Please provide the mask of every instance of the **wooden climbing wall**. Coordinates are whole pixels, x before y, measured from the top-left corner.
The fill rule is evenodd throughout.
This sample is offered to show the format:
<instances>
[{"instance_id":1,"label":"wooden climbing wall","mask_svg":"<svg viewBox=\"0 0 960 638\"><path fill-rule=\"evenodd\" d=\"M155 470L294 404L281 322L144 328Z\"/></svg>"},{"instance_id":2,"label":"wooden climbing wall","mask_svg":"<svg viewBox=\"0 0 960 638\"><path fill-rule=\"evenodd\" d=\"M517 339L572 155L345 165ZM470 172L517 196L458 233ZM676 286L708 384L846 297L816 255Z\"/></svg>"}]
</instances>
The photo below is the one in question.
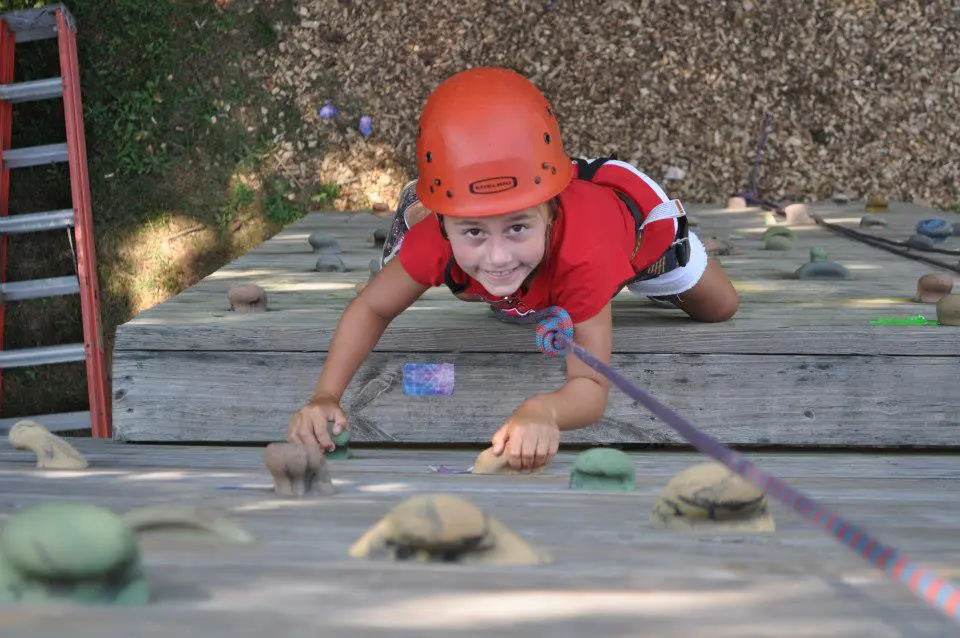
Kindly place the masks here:
<instances>
[{"instance_id":1,"label":"wooden climbing wall","mask_svg":"<svg viewBox=\"0 0 960 638\"><path fill-rule=\"evenodd\" d=\"M934 306L911 302L919 276L943 270L857 242L815 225L791 226L797 238L789 251L764 250L767 213L757 208L729 212L721 206L688 206L701 238L715 236L735 244L738 254L719 257L742 297L738 316L724 324L697 324L676 309L665 309L625 291L615 299L614 366L727 444L774 446L951 446L959 444L960 398L956 390L960 328L933 326L872 326L870 320L881 317L935 316ZM114 437L128 441L262 442L282 439L290 416L311 394L338 318L379 252L367 239L375 229L388 227L390 220L369 214L311 214L186 291L146 311L118 329L113 363ZM484 305L459 302L444 288L436 288L400 316L387 331L344 395L343 406L352 422L354 441L382 444L484 444L525 396L557 387L563 380L562 365L536 351L533 327L506 325L492 318ZM563 435L566 443L684 445L681 437L614 388L605 418L597 425ZM409 363L453 363L455 386L451 396L421 397L403 394L403 366ZM792 275L807 260L812 246L822 246L853 275L849 281L800 281ZM883 216L890 228L869 231L906 240L919 219L952 215L893 201ZM347 272L318 272L307 237L316 230L337 236ZM268 292L269 312L253 314L230 313L226 291L239 283L257 283ZM816 203L809 208L829 222L855 228L864 212L863 201L848 204ZM941 246L956 249L960 241L955 236Z\"/></svg>"},{"instance_id":2,"label":"wooden climbing wall","mask_svg":"<svg viewBox=\"0 0 960 638\"><path fill-rule=\"evenodd\" d=\"M942 637L957 635L956 627L904 587L774 500L771 504L777 530L773 533L662 530L647 524L652 506L671 476L704 458L692 453L643 452L632 454L637 476L635 491L610 493L570 491L566 486L573 455L563 452L540 475L487 476L432 473L430 465L470 466L476 451L358 450L354 459L329 463L337 495L317 500L280 499L270 492L271 480L260 460L261 449L121 444L87 439L72 441L91 464L85 471L37 471L33 454L0 447L0 527L21 508L54 501L92 502L120 513L142 506L198 507L226 516L255 536L252 544L233 545L196 531L154 531L139 538L153 603L143 608L11 606L0 610L0 635L21 638L134 636L138 638L166 638L177 635L244 638L271 636L346 636L364 638L391 636L618 638L629 636L863 638ZM754 454L750 459L912 558L953 580L960 576L957 542L960 465L954 455ZM425 492L453 494L469 500L554 559L550 564L531 566L390 564L349 558L347 549L393 507L411 495Z\"/></svg>"}]
</instances>

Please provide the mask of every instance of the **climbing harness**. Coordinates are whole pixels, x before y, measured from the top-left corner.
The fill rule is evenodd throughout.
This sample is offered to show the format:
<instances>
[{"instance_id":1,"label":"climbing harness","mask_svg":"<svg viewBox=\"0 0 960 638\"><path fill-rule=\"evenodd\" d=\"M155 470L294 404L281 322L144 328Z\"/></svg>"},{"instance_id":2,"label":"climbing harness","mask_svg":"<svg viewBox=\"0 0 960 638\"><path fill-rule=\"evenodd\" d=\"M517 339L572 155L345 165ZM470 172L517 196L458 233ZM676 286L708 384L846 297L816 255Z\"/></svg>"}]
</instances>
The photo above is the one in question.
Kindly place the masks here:
<instances>
[{"instance_id":1,"label":"climbing harness","mask_svg":"<svg viewBox=\"0 0 960 638\"><path fill-rule=\"evenodd\" d=\"M550 316L538 323L536 330L536 342L539 350L552 357L560 357L572 352L593 369L603 374L622 391L676 430L701 452L717 460L731 470L790 507L811 523L830 533L868 562L902 583L917 596L960 624L960 587L929 569L913 562L890 546L886 545L785 483L761 470L744 457L698 429L688 420L633 384L618 372L597 359L573 340L574 330L571 316L563 309L554 305Z\"/></svg>"}]
</instances>

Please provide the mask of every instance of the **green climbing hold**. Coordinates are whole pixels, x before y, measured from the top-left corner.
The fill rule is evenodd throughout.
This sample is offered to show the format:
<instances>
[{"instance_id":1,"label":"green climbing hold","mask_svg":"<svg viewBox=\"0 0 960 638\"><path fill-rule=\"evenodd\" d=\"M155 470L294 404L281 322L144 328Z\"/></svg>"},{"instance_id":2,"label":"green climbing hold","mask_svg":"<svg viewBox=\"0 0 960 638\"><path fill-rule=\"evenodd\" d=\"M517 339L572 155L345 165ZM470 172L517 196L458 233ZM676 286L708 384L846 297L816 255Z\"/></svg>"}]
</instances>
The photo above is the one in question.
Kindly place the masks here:
<instances>
[{"instance_id":1,"label":"green climbing hold","mask_svg":"<svg viewBox=\"0 0 960 638\"><path fill-rule=\"evenodd\" d=\"M135 532L122 518L109 510L92 504L74 503L48 503L23 510L10 519L0 534L0 602L69 602L85 604L102 604L139 605L149 603L149 592L143 569Z\"/></svg>"},{"instance_id":2,"label":"green climbing hold","mask_svg":"<svg viewBox=\"0 0 960 638\"><path fill-rule=\"evenodd\" d=\"M570 489L589 490L632 491L635 487L635 468L632 458L622 451L610 448L593 448L582 452L576 457L571 472L569 485Z\"/></svg>"},{"instance_id":3,"label":"green climbing hold","mask_svg":"<svg viewBox=\"0 0 960 638\"><path fill-rule=\"evenodd\" d=\"M783 226L772 226L765 231L763 237L764 241L768 240L773 237L785 237L792 241L795 239L795 234L789 227Z\"/></svg>"},{"instance_id":4,"label":"green climbing hold","mask_svg":"<svg viewBox=\"0 0 960 638\"><path fill-rule=\"evenodd\" d=\"M344 428L340 434L334 434L333 429L333 424L328 424L328 433L335 446L335 450L324 450L325 458L332 459L348 459L354 456L348 445L350 438L350 433L349 428Z\"/></svg>"},{"instance_id":5,"label":"green climbing hold","mask_svg":"<svg viewBox=\"0 0 960 638\"><path fill-rule=\"evenodd\" d=\"M783 251L790 250L793 246L793 242L789 237L782 235L774 235L766 238L764 241L764 248L767 250L774 250Z\"/></svg>"},{"instance_id":6,"label":"green climbing hold","mask_svg":"<svg viewBox=\"0 0 960 638\"><path fill-rule=\"evenodd\" d=\"M825 248L820 246L813 246L810 250L810 262L827 261L828 259L828 254Z\"/></svg>"},{"instance_id":7,"label":"green climbing hold","mask_svg":"<svg viewBox=\"0 0 960 638\"><path fill-rule=\"evenodd\" d=\"M930 320L921 315L903 318L879 318L869 321L870 325L926 325L939 326L941 323L937 320Z\"/></svg>"}]
</instances>

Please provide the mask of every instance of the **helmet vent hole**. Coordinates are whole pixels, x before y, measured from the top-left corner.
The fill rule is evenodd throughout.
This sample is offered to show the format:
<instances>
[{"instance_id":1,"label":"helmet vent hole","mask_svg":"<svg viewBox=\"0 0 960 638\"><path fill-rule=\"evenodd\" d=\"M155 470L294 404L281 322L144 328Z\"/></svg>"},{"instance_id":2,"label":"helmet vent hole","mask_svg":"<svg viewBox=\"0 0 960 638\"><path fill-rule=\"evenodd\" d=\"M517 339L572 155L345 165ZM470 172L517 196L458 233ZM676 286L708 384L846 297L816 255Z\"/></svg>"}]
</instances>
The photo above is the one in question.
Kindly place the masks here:
<instances>
[{"instance_id":1,"label":"helmet vent hole","mask_svg":"<svg viewBox=\"0 0 960 638\"><path fill-rule=\"evenodd\" d=\"M549 133L544 133L544 140L546 144L550 144L551 142L551 137Z\"/></svg>"},{"instance_id":2,"label":"helmet vent hole","mask_svg":"<svg viewBox=\"0 0 960 638\"><path fill-rule=\"evenodd\" d=\"M435 189L433 185L430 185L429 189L431 193L434 193L435 191Z\"/></svg>"},{"instance_id":3,"label":"helmet vent hole","mask_svg":"<svg viewBox=\"0 0 960 638\"><path fill-rule=\"evenodd\" d=\"M543 169L547 169L551 167L550 166L548 162L543 162L542 167Z\"/></svg>"},{"instance_id":4,"label":"helmet vent hole","mask_svg":"<svg viewBox=\"0 0 960 638\"><path fill-rule=\"evenodd\" d=\"M556 173L556 167L551 167L551 174L555 175Z\"/></svg>"},{"instance_id":5,"label":"helmet vent hole","mask_svg":"<svg viewBox=\"0 0 960 638\"><path fill-rule=\"evenodd\" d=\"M428 163L432 162L432 153L429 151L427 151L425 155L425 158Z\"/></svg>"},{"instance_id":6,"label":"helmet vent hole","mask_svg":"<svg viewBox=\"0 0 960 638\"><path fill-rule=\"evenodd\" d=\"M534 179L534 183L539 184L541 183L541 177L539 176L535 176Z\"/></svg>"},{"instance_id":7,"label":"helmet vent hole","mask_svg":"<svg viewBox=\"0 0 960 638\"><path fill-rule=\"evenodd\" d=\"M449 190L446 191L446 195L448 198L452 198L453 196L452 192Z\"/></svg>"},{"instance_id":8,"label":"helmet vent hole","mask_svg":"<svg viewBox=\"0 0 960 638\"><path fill-rule=\"evenodd\" d=\"M437 186L439 186L441 185L441 181L439 178L435 178L434 180L434 184Z\"/></svg>"}]
</instances>

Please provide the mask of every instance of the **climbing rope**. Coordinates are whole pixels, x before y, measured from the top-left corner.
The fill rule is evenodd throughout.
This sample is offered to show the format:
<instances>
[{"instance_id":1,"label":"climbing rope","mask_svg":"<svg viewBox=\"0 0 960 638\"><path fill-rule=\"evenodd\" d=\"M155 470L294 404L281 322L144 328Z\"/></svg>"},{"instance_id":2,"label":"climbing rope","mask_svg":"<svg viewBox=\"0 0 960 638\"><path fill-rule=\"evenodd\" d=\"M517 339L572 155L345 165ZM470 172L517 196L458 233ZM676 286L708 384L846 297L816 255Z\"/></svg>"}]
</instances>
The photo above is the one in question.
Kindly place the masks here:
<instances>
[{"instance_id":1,"label":"climbing rope","mask_svg":"<svg viewBox=\"0 0 960 638\"><path fill-rule=\"evenodd\" d=\"M811 213L811 218L820 226L861 242L907 258L926 263L955 272L960 273L960 264L955 265L911 251L909 245L905 242L899 242L861 232L825 221L820 215ZM950 255L960 255L960 251L955 251L933 247L922 249L927 252Z\"/></svg>"},{"instance_id":2,"label":"climbing rope","mask_svg":"<svg viewBox=\"0 0 960 638\"><path fill-rule=\"evenodd\" d=\"M932 571L909 560L892 547L886 545L785 483L761 470L744 457L698 429L688 420L633 384L614 369L595 358L581 346L573 341L574 332L572 320L565 310L556 306L551 308L551 314L537 325L536 338L538 349L551 357L561 357L572 352L592 368L603 374L622 391L676 430L701 452L717 460L728 468L793 509L809 522L831 534L871 564L901 582L917 596L960 624L960 588Z\"/></svg>"}]
</instances>

